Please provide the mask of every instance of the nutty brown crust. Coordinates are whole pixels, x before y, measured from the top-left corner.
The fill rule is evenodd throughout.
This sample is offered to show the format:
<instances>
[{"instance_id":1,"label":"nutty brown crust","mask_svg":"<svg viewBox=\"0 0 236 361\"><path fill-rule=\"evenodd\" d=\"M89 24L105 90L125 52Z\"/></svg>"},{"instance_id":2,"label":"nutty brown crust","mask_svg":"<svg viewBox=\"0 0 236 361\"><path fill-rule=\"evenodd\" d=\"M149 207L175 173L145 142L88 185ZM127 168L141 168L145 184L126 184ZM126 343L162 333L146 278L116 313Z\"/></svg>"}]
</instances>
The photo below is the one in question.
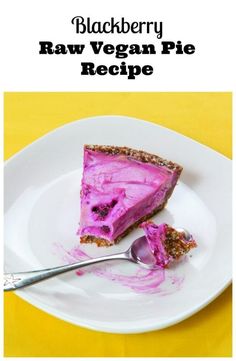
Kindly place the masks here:
<instances>
[{"instance_id":1,"label":"nutty brown crust","mask_svg":"<svg viewBox=\"0 0 236 361\"><path fill-rule=\"evenodd\" d=\"M167 253L173 257L173 259L178 259L187 253L193 248L197 247L196 243L193 239L186 242L184 238L183 239L183 234L179 232L173 228L168 225L166 225L166 237L164 246Z\"/></svg>"},{"instance_id":2,"label":"nutty brown crust","mask_svg":"<svg viewBox=\"0 0 236 361\"><path fill-rule=\"evenodd\" d=\"M98 247L103 246L111 246L118 243L119 241L134 229L138 227L139 224L148 220L149 219L164 208L174 189L174 187L167 192L165 202L164 202L153 210L150 214L144 216L137 221L128 228L114 240L114 243L111 243L107 240L103 238L98 238L94 236L89 235L85 235L81 237L80 238L80 243L96 243Z\"/></svg>"},{"instance_id":3,"label":"nutty brown crust","mask_svg":"<svg viewBox=\"0 0 236 361\"><path fill-rule=\"evenodd\" d=\"M162 158L154 154L148 153L147 152L126 147L122 147L106 145L84 145L84 149L92 150L93 151L97 151L112 155L125 155L134 159L140 161L144 163L151 163L158 166L164 166L171 170L171 171L175 171L179 176L181 173L183 168L179 165L177 164Z\"/></svg>"}]
</instances>

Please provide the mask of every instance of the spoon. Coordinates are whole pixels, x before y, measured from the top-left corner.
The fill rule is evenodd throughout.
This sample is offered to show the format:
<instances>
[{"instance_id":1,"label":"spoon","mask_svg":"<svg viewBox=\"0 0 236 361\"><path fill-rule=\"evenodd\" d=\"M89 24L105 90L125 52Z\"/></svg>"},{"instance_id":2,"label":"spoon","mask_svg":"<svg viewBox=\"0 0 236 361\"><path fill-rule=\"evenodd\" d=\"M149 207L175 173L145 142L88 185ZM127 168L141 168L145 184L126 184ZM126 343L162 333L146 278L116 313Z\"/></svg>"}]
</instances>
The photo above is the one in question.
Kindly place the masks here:
<instances>
[{"instance_id":1,"label":"spoon","mask_svg":"<svg viewBox=\"0 0 236 361\"><path fill-rule=\"evenodd\" d=\"M106 261L117 260L127 260L138 264L143 267L147 269L156 269L160 268L156 264L156 259L152 252L150 248L147 240L145 236L142 236L134 241L128 250L124 252L106 256L91 259L70 264L52 268L27 272L9 273L4 273L4 291L10 291L25 287L69 271L75 270L83 267ZM178 227L177 231L185 233L185 239L188 240L191 238L190 233L184 229Z\"/></svg>"}]
</instances>

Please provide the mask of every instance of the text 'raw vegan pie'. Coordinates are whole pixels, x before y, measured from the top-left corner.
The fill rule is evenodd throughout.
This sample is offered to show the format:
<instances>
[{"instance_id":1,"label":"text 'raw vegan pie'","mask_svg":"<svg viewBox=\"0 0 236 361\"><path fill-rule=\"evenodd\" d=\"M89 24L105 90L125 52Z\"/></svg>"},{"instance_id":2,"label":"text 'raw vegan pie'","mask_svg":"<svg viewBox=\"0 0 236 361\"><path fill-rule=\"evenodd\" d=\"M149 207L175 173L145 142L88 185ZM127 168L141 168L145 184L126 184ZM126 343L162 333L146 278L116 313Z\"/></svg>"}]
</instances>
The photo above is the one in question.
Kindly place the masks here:
<instances>
[{"instance_id":1,"label":"text 'raw vegan pie'","mask_svg":"<svg viewBox=\"0 0 236 361\"><path fill-rule=\"evenodd\" d=\"M183 168L177 164L146 152L124 147L97 145L84 145L84 158L82 184L81 193L81 206L80 227L78 231L82 243L89 243L94 242L100 246L108 246L116 243L130 231L162 209L171 195Z\"/></svg>"}]
</instances>

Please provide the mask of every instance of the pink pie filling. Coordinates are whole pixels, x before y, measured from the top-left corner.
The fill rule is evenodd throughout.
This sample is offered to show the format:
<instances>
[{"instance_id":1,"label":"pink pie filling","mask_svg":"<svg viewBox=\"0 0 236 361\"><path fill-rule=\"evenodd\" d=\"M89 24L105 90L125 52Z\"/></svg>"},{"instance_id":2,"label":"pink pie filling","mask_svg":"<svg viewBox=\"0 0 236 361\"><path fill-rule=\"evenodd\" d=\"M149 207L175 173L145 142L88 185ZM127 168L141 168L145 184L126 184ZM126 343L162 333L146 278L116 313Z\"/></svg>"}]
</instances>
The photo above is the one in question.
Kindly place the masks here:
<instances>
[{"instance_id":1,"label":"pink pie filling","mask_svg":"<svg viewBox=\"0 0 236 361\"><path fill-rule=\"evenodd\" d=\"M180 258L188 252L193 248L197 247L196 243L192 237L190 239L186 240L184 233L179 232L170 226L164 223L159 225L154 224L153 222L148 221L143 223L139 226L144 229L148 242L156 260L156 264L162 268L166 268L169 264L171 262Z\"/></svg>"},{"instance_id":2,"label":"pink pie filling","mask_svg":"<svg viewBox=\"0 0 236 361\"><path fill-rule=\"evenodd\" d=\"M129 227L143 217L149 214L155 209L163 204L167 197L167 192L173 189L176 183L178 177L175 171L171 170L164 166L159 166L148 163L144 163L123 155L109 155L102 152L98 152L85 148L84 153L84 169L82 182L81 199L81 211L79 235L90 235L103 238L111 243Z\"/></svg>"}]
</instances>

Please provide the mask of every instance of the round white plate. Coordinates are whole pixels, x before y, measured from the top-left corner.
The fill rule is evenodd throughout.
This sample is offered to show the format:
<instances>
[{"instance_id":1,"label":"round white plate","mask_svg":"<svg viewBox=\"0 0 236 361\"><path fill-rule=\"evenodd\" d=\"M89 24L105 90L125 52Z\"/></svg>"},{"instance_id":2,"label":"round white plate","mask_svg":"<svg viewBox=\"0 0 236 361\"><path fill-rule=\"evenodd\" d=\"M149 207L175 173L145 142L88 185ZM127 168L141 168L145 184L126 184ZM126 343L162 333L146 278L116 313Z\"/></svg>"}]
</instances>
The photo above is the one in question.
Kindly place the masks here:
<instances>
[{"instance_id":1,"label":"round white plate","mask_svg":"<svg viewBox=\"0 0 236 361\"><path fill-rule=\"evenodd\" d=\"M97 330L116 333L136 333L159 329L172 325L190 316L205 306L223 291L231 280L231 164L230 160L207 147L168 129L141 120L119 116L102 116L72 122L51 132L24 149L6 162L5 173L5 272L12 272L38 269L58 265L68 261L67 252L80 244L77 234L80 207L80 180L81 176L84 144L99 144L122 145L145 150L181 164L184 169L180 180L165 209L153 218L158 223L165 222L188 229L194 236L199 246L189 256L175 267L165 272L165 280L157 287L151 288L155 278L142 274L140 281L138 277L132 282L126 282L126 277L137 274L138 266L124 262L104 264L95 269L88 269L83 275L77 276L74 271L15 292L19 296L41 309L57 317L75 324ZM139 229L129 234L119 245L108 248L99 248L94 245L83 245L82 250L92 257L121 251L126 249L143 232ZM149 292L143 290L142 283L148 282Z\"/></svg>"}]
</instances>

